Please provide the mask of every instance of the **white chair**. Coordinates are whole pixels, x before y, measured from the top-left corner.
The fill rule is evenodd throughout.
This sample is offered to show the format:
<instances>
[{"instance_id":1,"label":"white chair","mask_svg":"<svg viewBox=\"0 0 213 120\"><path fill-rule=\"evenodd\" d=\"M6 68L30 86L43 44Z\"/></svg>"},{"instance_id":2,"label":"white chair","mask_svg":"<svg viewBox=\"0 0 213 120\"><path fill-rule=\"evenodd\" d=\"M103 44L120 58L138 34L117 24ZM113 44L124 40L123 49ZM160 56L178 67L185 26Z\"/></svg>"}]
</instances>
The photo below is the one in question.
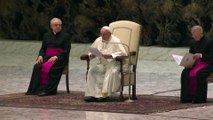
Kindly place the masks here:
<instances>
[{"instance_id":1,"label":"white chair","mask_svg":"<svg viewBox=\"0 0 213 120\"><path fill-rule=\"evenodd\" d=\"M121 21L116 21L109 24L109 26L111 30L113 35L119 38L124 45L128 46L129 47L125 47L128 52L129 58L128 59L130 67L128 68L131 69L127 72L123 71L123 65L126 58L121 56L122 57L115 58L120 62L121 66L121 70L120 68L121 74L121 87L120 96L122 100L123 98L123 88L124 86L128 86L132 88L130 89L129 90L129 94L131 90L132 91L131 95L131 99L137 99L136 96L136 72L138 56L139 52L139 48L140 44L139 45L141 33L142 26L134 22L125 20L119 20ZM129 75L129 73L130 72L131 75Z\"/></svg>"}]
</instances>

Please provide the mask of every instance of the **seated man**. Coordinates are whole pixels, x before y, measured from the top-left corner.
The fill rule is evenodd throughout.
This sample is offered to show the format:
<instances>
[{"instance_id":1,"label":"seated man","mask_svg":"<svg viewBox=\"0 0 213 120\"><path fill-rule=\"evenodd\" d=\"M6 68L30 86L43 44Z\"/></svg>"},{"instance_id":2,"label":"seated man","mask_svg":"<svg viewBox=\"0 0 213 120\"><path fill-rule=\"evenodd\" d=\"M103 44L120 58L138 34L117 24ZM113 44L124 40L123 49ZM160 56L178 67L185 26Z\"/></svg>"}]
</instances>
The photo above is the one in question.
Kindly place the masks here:
<instances>
[{"instance_id":1,"label":"seated man","mask_svg":"<svg viewBox=\"0 0 213 120\"><path fill-rule=\"evenodd\" d=\"M191 68L186 68L182 71L181 78L181 94L180 99L181 103L205 103L207 100L207 79L206 79L211 72L213 72L213 47L213 41L204 36L202 27L198 25L196 25L191 28L192 39L193 38L194 39L191 44L189 51L189 53L195 54L194 55L194 59L196 60L195 65Z\"/></svg>"},{"instance_id":2,"label":"seated man","mask_svg":"<svg viewBox=\"0 0 213 120\"><path fill-rule=\"evenodd\" d=\"M120 39L112 35L108 26L105 26L101 28L100 33L101 36L97 38L91 46L92 48L96 48L102 53L102 57L98 57L99 61L96 66L92 67L89 69L87 78L85 96L86 96L84 100L87 102L92 102L105 101L113 92L117 92L119 90L120 86L120 77L119 68L120 66L118 62L116 62L114 58L117 56L126 55L127 55L126 51L121 43ZM92 59L96 57L94 54L90 53L89 54L90 59Z\"/></svg>"},{"instance_id":3,"label":"seated man","mask_svg":"<svg viewBox=\"0 0 213 120\"><path fill-rule=\"evenodd\" d=\"M50 26L52 30L52 31L47 33L44 35L42 45L40 50L39 55L34 66L32 75L28 90L27 89L26 95L36 95L41 96L54 95L57 93L57 89L63 70L65 65L68 63L70 50L71 48L71 42L68 34L64 32L60 31L62 30L62 21L58 18L52 18L50 22Z\"/></svg>"}]
</instances>

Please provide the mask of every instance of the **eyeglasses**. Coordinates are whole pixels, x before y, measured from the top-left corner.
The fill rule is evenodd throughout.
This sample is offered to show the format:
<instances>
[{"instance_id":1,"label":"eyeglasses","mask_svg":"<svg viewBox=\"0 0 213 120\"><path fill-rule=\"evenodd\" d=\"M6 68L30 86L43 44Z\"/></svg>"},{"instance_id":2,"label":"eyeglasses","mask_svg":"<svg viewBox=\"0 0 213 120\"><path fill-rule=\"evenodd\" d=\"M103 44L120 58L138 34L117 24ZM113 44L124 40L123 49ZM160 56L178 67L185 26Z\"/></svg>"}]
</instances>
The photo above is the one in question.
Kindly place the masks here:
<instances>
[{"instance_id":1,"label":"eyeglasses","mask_svg":"<svg viewBox=\"0 0 213 120\"><path fill-rule=\"evenodd\" d=\"M56 27L57 26L62 26L62 24L51 24Z\"/></svg>"},{"instance_id":2,"label":"eyeglasses","mask_svg":"<svg viewBox=\"0 0 213 120\"><path fill-rule=\"evenodd\" d=\"M106 33L102 34L100 32L100 36L107 36L111 34Z\"/></svg>"}]
</instances>

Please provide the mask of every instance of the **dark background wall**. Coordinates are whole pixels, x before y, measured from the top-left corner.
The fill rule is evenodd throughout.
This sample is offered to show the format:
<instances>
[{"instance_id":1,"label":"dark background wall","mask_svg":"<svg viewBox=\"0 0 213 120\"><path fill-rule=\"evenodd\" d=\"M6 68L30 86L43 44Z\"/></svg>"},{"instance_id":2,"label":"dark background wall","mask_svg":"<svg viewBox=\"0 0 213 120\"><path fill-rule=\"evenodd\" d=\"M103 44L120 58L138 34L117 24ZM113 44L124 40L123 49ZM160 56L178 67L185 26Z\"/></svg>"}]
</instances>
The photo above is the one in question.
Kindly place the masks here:
<instances>
[{"instance_id":1,"label":"dark background wall","mask_svg":"<svg viewBox=\"0 0 213 120\"><path fill-rule=\"evenodd\" d=\"M22 40L41 40L44 33L49 30L49 20L54 17L60 17L63 21L63 29L70 34L73 42L80 43L91 43L98 36L100 27L107 25L111 22L118 20L131 20L137 22L143 26L141 42L140 43L145 46L156 45L171 47L182 46L187 46L190 40L190 35L189 30L192 25L198 24L202 25L207 36L213 37L212 34L213 4L213 0L6 0L0 0L0 38Z\"/></svg>"}]
</instances>

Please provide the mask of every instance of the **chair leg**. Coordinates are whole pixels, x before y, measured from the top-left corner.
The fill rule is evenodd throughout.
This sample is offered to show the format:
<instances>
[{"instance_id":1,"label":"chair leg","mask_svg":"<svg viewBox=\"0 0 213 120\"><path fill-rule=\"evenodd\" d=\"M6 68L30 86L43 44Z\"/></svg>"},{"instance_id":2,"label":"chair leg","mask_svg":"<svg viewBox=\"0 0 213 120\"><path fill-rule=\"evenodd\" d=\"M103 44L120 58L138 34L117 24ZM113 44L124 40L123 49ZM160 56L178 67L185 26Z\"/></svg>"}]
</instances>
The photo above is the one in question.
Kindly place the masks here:
<instances>
[{"instance_id":1,"label":"chair leg","mask_svg":"<svg viewBox=\"0 0 213 120\"><path fill-rule=\"evenodd\" d=\"M119 98L122 102L124 100L123 93L123 91L121 91L120 94L120 98Z\"/></svg>"},{"instance_id":2,"label":"chair leg","mask_svg":"<svg viewBox=\"0 0 213 120\"><path fill-rule=\"evenodd\" d=\"M136 100L137 99L136 94L136 86L134 85L132 85L132 100Z\"/></svg>"},{"instance_id":3,"label":"chair leg","mask_svg":"<svg viewBox=\"0 0 213 120\"><path fill-rule=\"evenodd\" d=\"M69 86L69 76L67 72L66 75L66 85L67 93L70 93Z\"/></svg>"}]
</instances>

